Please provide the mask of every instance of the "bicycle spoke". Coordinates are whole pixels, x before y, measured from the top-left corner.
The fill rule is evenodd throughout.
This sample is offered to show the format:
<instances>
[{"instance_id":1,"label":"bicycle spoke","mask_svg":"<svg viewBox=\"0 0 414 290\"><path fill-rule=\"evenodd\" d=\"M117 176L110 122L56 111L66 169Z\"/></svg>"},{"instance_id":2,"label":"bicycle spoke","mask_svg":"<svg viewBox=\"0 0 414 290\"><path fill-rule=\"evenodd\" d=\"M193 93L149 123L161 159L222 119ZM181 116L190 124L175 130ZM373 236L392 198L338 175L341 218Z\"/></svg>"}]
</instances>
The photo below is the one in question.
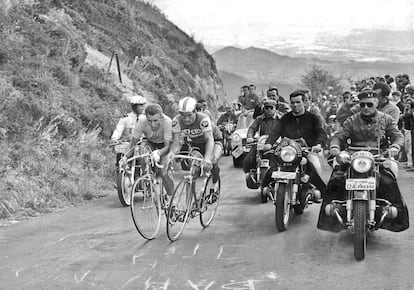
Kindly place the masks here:
<instances>
[{"instance_id":1,"label":"bicycle spoke","mask_svg":"<svg viewBox=\"0 0 414 290\"><path fill-rule=\"evenodd\" d=\"M158 196L152 185L152 181L150 177L145 177L145 176L138 179L135 183L132 190L131 203L131 212L134 224L139 233L146 239L151 239L155 238L159 230L161 221L161 204L158 199Z\"/></svg>"}]
</instances>

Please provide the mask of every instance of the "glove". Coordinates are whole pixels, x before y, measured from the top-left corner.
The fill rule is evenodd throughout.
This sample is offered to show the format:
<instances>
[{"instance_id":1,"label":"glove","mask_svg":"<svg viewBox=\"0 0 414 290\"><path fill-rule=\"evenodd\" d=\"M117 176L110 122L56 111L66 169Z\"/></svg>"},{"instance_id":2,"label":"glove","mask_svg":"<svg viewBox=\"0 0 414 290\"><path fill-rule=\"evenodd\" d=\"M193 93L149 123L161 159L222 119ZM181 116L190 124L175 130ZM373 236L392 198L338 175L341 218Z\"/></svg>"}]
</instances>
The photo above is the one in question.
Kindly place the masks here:
<instances>
[{"instance_id":1,"label":"glove","mask_svg":"<svg viewBox=\"0 0 414 290\"><path fill-rule=\"evenodd\" d=\"M340 149L336 147L331 147L330 149L330 153L332 156L336 156L340 153Z\"/></svg>"},{"instance_id":2,"label":"glove","mask_svg":"<svg viewBox=\"0 0 414 290\"><path fill-rule=\"evenodd\" d=\"M154 150L151 154L151 156L155 163L158 163L160 160L160 154L158 150Z\"/></svg>"},{"instance_id":3,"label":"glove","mask_svg":"<svg viewBox=\"0 0 414 290\"><path fill-rule=\"evenodd\" d=\"M246 139L246 143L253 143L254 142L254 138L249 137Z\"/></svg>"},{"instance_id":4,"label":"glove","mask_svg":"<svg viewBox=\"0 0 414 290\"><path fill-rule=\"evenodd\" d=\"M399 151L398 148L394 147L390 147L388 150L389 155L390 157L394 157L398 156Z\"/></svg>"},{"instance_id":5,"label":"glove","mask_svg":"<svg viewBox=\"0 0 414 290\"><path fill-rule=\"evenodd\" d=\"M319 144L315 146L312 146L311 151L313 153L317 153L321 152L322 148L320 144Z\"/></svg>"}]
</instances>

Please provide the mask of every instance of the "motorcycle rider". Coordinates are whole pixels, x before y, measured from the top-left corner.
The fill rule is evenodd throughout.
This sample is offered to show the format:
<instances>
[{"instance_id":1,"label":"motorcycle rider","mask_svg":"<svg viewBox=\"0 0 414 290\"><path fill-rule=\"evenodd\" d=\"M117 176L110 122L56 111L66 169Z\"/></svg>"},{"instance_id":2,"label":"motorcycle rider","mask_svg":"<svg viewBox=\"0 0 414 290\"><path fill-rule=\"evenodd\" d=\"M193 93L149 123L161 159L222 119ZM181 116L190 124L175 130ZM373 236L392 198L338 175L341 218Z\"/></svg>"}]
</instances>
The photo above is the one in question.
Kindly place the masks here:
<instances>
[{"instance_id":1,"label":"motorcycle rider","mask_svg":"<svg viewBox=\"0 0 414 290\"><path fill-rule=\"evenodd\" d=\"M317 153L321 151L326 141L327 136L320 119L314 114L305 110L304 101L307 97L303 90L298 90L290 94L291 111L285 114L280 120L276 129L271 131L269 137L266 142L265 149L266 150L270 149L273 144L275 144L279 137L286 137L292 139L296 139L303 138L306 142L308 146L311 146L311 152ZM320 176L322 170L319 158L316 154L310 153L307 156L309 166L306 167L306 173L310 176L310 181L317 189L323 193L325 190L326 186ZM272 157L271 162L271 166L265 175L262 184L263 187L267 187L271 180L271 175L275 168L275 162Z\"/></svg>"},{"instance_id":2,"label":"motorcycle rider","mask_svg":"<svg viewBox=\"0 0 414 290\"><path fill-rule=\"evenodd\" d=\"M354 105L353 101L353 97L350 91L345 91L342 96L343 96L343 103L340 107L336 113L336 119L340 127L341 126L342 126L344 122L349 116L353 115L353 113L351 110L351 109Z\"/></svg>"},{"instance_id":3,"label":"motorcycle rider","mask_svg":"<svg viewBox=\"0 0 414 290\"><path fill-rule=\"evenodd\" d=\"M197 147L204 158L206 162L205 167L206 171L211 169L213 184L212 189L217 190L219 173L218 161L222 153L222 137L219 130L214 130L213 126L218 128L211 123L211 119L205 114L196 111L196 107L197 101L191 97L185 97L179 101L179 114L173 118L172 123L173 140L168 155L168 160L180 151L181 148L180 137L182 133L185 138L189 138L192 147Z\"/></svg>"},{"instance_id":4,"label":"motorcycle rider","mask_svg":"<svg viewBox=\"0 0 414 290\"><path fill-rule=\"evenodd\" d=\"M332 156L338 155L343 148L344 150L349 138L350 142L350 146L365 147L371 147L383 149L388 149L389 155L394 157L398 155L399 151L403 145L404 141L402 133L398 130L392 117L378 110L379 98L377 91L363 91L359 95L361 111L348 118L344 123L343 127L333 138L330 147L330 152ZM409 224L407 208L397 183L397 174L398 168L396 163L391 159L389 170L380 166L379 183L377 189L377 197L386 199L398 208L398 216L394 219L386 219L381 227L393 231L402 231L408 228ZM335 199L342 200L345 196L345 170L338 165L334 168L323 199L317 227L322 230L337 231L341 231L341 226L336 218L325 215L325 206ZM389 141L392 143L388 146Z\"/></svg>"},{"instance_id":5,"label":"motorcycle rider","mask_svg":"<svg viewBox=\"0 0 414 290\"><path fill-rule=\"evenodd\" d=\"M145 98L139 95L135 95L129 98L129 102L131 106L132 111L119 120L115 129L111 137L111 141L115 143L118 142L123 141L127 143L131 140L134 131L135 125L138 119L142 114L145 108L145 105L147 102ZM118 168L119 161L122 157L122 153L116 153L116 168Z\"/></svg>"},{"instance_id":6,"label":"motorcycle rider","mask_svg":"<svg viewBox=\"0 0 414 290\"><path fill-rule=\"evenodd\" d=\"M246 140L247 144L255 142L254 141L255 132L259 132L259 136L268 135L275 130L279 122L278 116L276 112L276 108L277 102L272 99L268 99L264 101L264 113L256 118L253 122L248 129L247 134L247 138ZM256 160L257 147L255 145L245 157L243 161L243 169L246 174L246 180L250 179L250 170L257 167ZM246 183L249 184L249 182Z\"/></svg>"}]
</instances>

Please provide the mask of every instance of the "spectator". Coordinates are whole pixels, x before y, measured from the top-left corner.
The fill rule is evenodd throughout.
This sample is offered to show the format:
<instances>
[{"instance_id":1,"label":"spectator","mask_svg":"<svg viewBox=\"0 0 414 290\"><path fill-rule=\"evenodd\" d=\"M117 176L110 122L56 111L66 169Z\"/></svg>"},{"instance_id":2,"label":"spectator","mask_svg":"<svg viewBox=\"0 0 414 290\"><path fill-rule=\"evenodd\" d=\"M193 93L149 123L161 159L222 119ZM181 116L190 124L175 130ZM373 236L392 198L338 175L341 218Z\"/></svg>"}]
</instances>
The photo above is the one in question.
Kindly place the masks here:
<instances>
[{"instance_id":1,"label":"spectator","mask_svg":"<svg viewBox=\"0 0 414 290\"><path fill-rule=\"evenodd\" d=\"M346 119L353 114L351 110L354 104L353 101L352 93L348 91L347 91L343 93L343 102L344 102L338 110L336 114L336 119L340 126L342 127L343 124Z\"/></svg>"}]
</instances>

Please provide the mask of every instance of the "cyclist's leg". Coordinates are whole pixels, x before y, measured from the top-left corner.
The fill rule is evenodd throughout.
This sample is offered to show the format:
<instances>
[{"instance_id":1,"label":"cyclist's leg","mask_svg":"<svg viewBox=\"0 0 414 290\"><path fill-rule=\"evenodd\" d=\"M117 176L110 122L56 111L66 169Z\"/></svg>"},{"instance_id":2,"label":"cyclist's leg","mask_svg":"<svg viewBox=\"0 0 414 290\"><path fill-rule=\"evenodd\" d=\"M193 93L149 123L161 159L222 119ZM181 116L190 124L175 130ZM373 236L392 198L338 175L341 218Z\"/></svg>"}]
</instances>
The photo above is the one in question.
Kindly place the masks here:
<instances>
[{"instance_id":1,"label":"cyclist's leg","mask_svg":"<svg viewBox=\"0 0 414 290\"><path fill-rule=\"evenodd\" d=\"M174 182L170 172L168 170L167 166L168 161L165 154L162 156L161 157L161 165L163 165L163 167L161 170L161 177L163 185L168 195L172 195L174 191Z\"/></svg>"}]
</instances>

